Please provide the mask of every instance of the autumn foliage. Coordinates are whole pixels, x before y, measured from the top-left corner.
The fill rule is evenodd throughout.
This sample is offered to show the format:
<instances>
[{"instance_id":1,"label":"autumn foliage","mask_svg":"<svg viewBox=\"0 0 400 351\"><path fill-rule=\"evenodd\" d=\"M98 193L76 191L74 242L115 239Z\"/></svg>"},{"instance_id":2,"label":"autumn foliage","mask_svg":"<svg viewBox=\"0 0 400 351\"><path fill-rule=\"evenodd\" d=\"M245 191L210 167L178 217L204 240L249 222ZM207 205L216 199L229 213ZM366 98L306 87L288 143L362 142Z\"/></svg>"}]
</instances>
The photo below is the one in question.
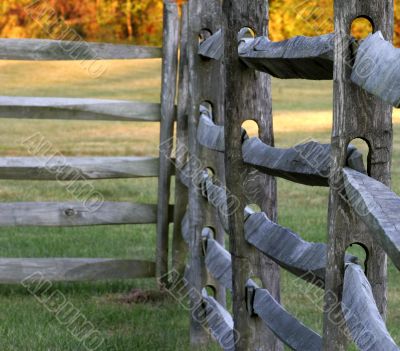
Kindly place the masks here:
<instances>
[{"instance_id":1,"label":"autumn foliage","mask_svg":"<svg viewBox=\"0 0 400 351\"><path fill-rule=\"evenodd\" d=\"M60 27L68 27L84 39L91 41L120 42L128 42L137 44L160 45L162 38L162 0L1 0L0 7L0 37L17 38L62 38ZM316 35L333 32L333 0L270 0L270 37L274 40L280 40L292 37L296 35ZM394 43L400 47L400 12L396 7L395 36ZM361 35L369 29L359 26L354 30ZM182 4L186 0L176 0L177 4ZM55 19L63 25L54 25Z\"/></svg>"},{"instance_id":2,"label":"autumn foliage","mask_svg":"<svg viewBox=\"0 0 400 351\"><path fill-rule=\"evenodd\" d=\"M311 36L324 34L333 32L334 28L334 10L333 8L334 0L270 0L270 21L269 25L270 31L270 36L272 40L280 40L289 38L298 35L304 35ZM353 26L352 34L358 39L363 37L367 34L372 31L372 25L366 21L357 21ZM395 6L394 44L398 47L400 46L400 6ZM373 0L362 0L365 1L375 1Z\"/></svg>"},{"instance_id":3,"label":"autumn foliage","mask_svg":"<svg viewBox=\"0 0 400 351\"><path fill-rule=\"evenodd\" d=\"M161 43L162 31L162 1L158 0L37 0L1 0L0 7L0 36L12 38L61 38L62 33L54 32L59 30L61 21L64 28L68 27L73 30L84 39L92 41L121 42L128 42L151 45Z\"/></svg>"}]
</instances>

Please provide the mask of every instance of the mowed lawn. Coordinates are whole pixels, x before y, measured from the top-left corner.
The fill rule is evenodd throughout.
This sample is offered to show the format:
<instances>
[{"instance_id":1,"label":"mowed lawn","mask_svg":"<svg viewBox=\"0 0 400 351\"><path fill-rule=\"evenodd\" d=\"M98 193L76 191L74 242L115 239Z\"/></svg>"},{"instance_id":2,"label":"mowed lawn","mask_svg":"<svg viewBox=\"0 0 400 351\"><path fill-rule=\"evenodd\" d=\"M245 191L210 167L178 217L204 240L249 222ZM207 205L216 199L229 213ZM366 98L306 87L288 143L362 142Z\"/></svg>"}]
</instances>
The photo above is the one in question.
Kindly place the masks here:
<instances>
[{"instance_id":1,"label":"mowed lawn","mask_svg":"<svg viewBox=\"0 0 400 351\"><path fill-rule=\"evenodd\" d=\"M61 290L66 297L105 337L105 342L99 350L171 350L189 350L188 312L176 304L172 298L155 294L147 303L133 303L129 293L133 289L156 290L154 279L129 281L57 284L52 288ZM48 63L0 62L1 95L72 97L86 97L139 100L153 102L159 102L160 80L160 60L107 62L107 71L100 79L91 79L79 63ZM58 152L68 156L90 155L105 156L130 156L157 155L159 128L157 123L49 121L1 119L0 156L29 156L22 141L39 131L52 145L52 152ZM136 226L106 226L83 228L0 228L0 255L4 257L95 257L134 258L155 260L155 226ZM64 325L21 286L0 286L0 350L65 351L85 350L84 346L72 336ZM332 118L332 82L283 81L273 80L275 138L277 146L289 146L311 139L329 143ZM279 223L292 229L311 241L326 241L328 189L308 187L279 180ZM293 278L290 274L282 272L282 300L286 308L315 330L322 331L322 303L309 296L306 285ZM74 200L63 185L55 182L11 181L0 181L0 201L57 201ZM106 200L156 203L156 179L93 181L94 188L103 194ZM398 272L390 264L389 275L389 328L396 341L400 343L400 301ZM400 193L400 139L399 116L396 112L393 167L393 189ZM218 347L210 345L206 350L218 350Z\"/></svg>"}]
</instances>

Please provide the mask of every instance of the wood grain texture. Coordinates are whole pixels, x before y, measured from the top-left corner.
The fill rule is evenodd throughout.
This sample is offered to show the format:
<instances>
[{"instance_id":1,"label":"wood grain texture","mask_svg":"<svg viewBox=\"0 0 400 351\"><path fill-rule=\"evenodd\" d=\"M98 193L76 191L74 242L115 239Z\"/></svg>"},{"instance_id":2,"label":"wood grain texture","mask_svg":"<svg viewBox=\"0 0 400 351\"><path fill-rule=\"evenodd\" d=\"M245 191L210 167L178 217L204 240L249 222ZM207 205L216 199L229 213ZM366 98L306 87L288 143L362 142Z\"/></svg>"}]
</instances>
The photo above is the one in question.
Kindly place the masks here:
<instances>
[{"instance_id":1,"label":"wood grain texture","mask_svg":"<svg viewBox=\"0 0 400 351\"><path fill-rule=\"evenodd\" d=\"M161 285L167 285L169 238L169 221L170 215L169 211L172 164L171 159L172 155L175 113L175 103L177 88L178 54L179 40L179 23L178 6L175 0L163 0L163 52L162 71L161 104L160 143L159 147L160 161L160 171L158 183L157 231L156 254L156 275Z\"/></svg>"},{"instance_id":2,"label":"wood grain texture","mask_svg":"<svg viewBox=\"0 0 400 351\"><path fill-rule=\"evenodd\" d=\"M331 159L330 160L331 148L330 144L322 144L312 141L297 145L291 148L285 149L273 147L263 143L259 138L252 138L244 141L242 149L243 159L245 163L254 167L261 171L273 176L280 177L298 183L313 186L328 186L329 182ZM365 172L362 156L354 147L350 146L349 147L347 160L351 157L350 162L351 166L356 167L361 172Z\"/></svg>"},{"instance_id":3,"label":"wood grain texture","mask_svg":"<svg viewBox=\"0 0 400 351\"><path fill-rule=\"evenodd\" d=\"M221 29L219 29L209 37L205 40L199 44L198 51L199 55L205 58L217 60L221 60L223 56L224 52L224 41L223 34Z\"/></svg>"},{"instance_id":4,"label":"wood grain texture","mask_svg":"<svg viewBox=\"0 0 400 351\"><path fill-rule=\"evenodd\" d=\"M272 42L266 37L261 36L254 39L245 39L239 46L239 56L248 66L266 73L278 78L287 79L333 80L333 62L334 34L321 35L323 36L309 37L299 36L286 40L278 42Z\"/></svg>"},{"instance_id":5,"label":"wood grain texture","mask_svg":"<svg viewBox=\"0 0 400 351\"><path fill-rule=\"evenodd\" d=\"M83 180L106 179L129 178L157 177L159 173L159 159L148 157L47 157L2 157L0 160L0 179L29 180L56 180L60 181L75 180Z\"/></svg>"},{"instance_id":6,"label":"wood grain texture","mask_svg":"<svg viewBox=\"0 0 400 351\"><path fill-rule=\"evenodd\" d=\"M189 246L191 241L190 234L190 229L189 216L188 212L186 212L182 220L181 226L181 230L182 230L181 234L186 244Z\"/></svg>"},{"instance_id":7,"label":"wood grain texture","mask_svg":"<svg viewBox=\"0 0 400 351\"><path fill-rule=\"evenodd\" d=\"M398 351L400 350L390 335L375 302L371 286L362 269L359 265L349 264L346 268L344 280L342 306L343 313L347 326L354 341L360 351Z\"/></svg>"},{"instance_id":8,"label":"wood grain texture","mask_svg":"<svg viewBox=\"0 0 400 351\"><path fill-rule=\"evenodd\" d=\"M214 279L218 281L221 285L228 289L232 290L232 277L231 256L229 252L221 245L217 241L213 239L209 238L206 242L206 248L205 262L207 269Z\"/></svg>"},{"instance_id":9,"label":"wood grain texture","mask_svg":"<svg viewBox=\"0 0 400 351\"><path fill-rule=\"evenodd\" d=\"M0 226L80 226L103 225L126 224L151 224L156 223L156 205L150 205L138 204L119 202L103 202L69 202L63 203L41 202L32 202L0 203ZM171 222L172 218L168 220Z\"/></svg>"},{"instance_id":10,"label":"wood grain texture","mask_svg":"<svg viewBox=\"0 0 400 351\"><path fill-rule=\"evenodd\" d=\"M66 41L35 39L0 39L0 60L30 60L41 61L64 60L77 60L81 61L100 60L128 59L162 58L162 48L154 47L139 46L129 45L121 45L101 43L90 43L82 40L78 41Z\"/></svg>"},{"instance_id":11,"label":"wood grain texture","mask_svg":"<svg viewBox=\"0 0 400 351\"><path fill-rule=\"evenodd\" d=\"M242 123L248 119L254 120L258 125L260 139L263 143L274 146L273 130L271 88L271 78L267 75L247 67L239 57L238 52L239 41L238 34L245 27L252 28L259 36L268 36L269 6L268 1L242 0L223 0L222 4L225 17L225 25L223 31L225 41L224 45L225 87L225 150L226 187L237 200L240 205L229 213L230 250L232 257L233 281L233 316L235 323L235 328L241 336L236 345L236 351L258 350L263 351L274 351L283 350L282 344L260 319L249 316L246 306L246 296L244 287L249 277L258 277L278 302L280 300L280 283L279 266L246 242L244 231L244 209L247 204L257 204L272 220L276 220L276 181L270 176L263 174L244 164L242 154Z\"/></svg>"},{"instance_id":12,"label":"wood grain texture","mask_svg":"<svg viewBox=\"0 0 400 351\"><path fill-rule=\"evenodd\" d=\"M282 267L305 280L310 282L321 288L324 287L325 278L327 247L325 243L313 243L304 241L298 234L269 220L265 213L256 213L249 215L244 226L246 240ZM346 255L346 262L357 262L357 257Z\"/></svg>"},{"instance_id":13,"label":"wood grain texture","mask_svg":"<svg viewBox=\"0 0 400 351\"><path fill-rule=\"evenodd\" d=\"M191 187L192 181L190 174L190 166L188 161L178 172L179 172L179 178L183 185L187 188Z\"/></svg>"},{"instance_id":14,"label":"wood grain texture","mask_svg":"<svg viewBox=\"0 0 400 351\"><path fill-rule=\"evenodd\" d=\"M197 131L197 139L200 144L205 147L209 149L221 152L225 152L224 128L223 126L217 125L212 121L212 117L208 115L207 111L202 110L201 113Z\"/></svg>"},{"instance_id":15,"label":"wood grain texture","mask_svg":"<svg viewBox=\"0 0 400 351\"><path fill-rule=\"evenodd\" d=\"M227 201L227 188L220 183L218 184L214 184L215 179L206 172L204 172L202 179L199 185L201 189L202 196L207 200L208 204L214 208L218 217L219 222L225 232L229 234L228 204Z\"/></svg>"},{"instance_id":16,"label":"wood grain texture","mask_svg":"<svg viewBox=\"0 0 400 351\"><path fill-rule=\"evenodd\" d=\"M235 341L233 325L234 324L231 316L227 310L212 297L208 295L206 290L203 288L202 294L205 305L206 319L210 330L214 338L218 343L224 351L235 351Z\"/></svg>"},{"instance_id":17,"label":"wood grain texture","mask_svg":"<svg viewBox=\"0 0 400 351\"><path fill-rule=\"evenodd\" d=\"M186 236L189 235L189 228L187 208L188 204L188 187L189 183L186 184L185 174L182 171L188 162L188 112L189 94L188 90L189 84L188 58L187 54L188 36L188 4L184 3L181 8L180 52L179 67L178 100L176 131L176 136L175 167L178 171L175 178L175 195L174 218L174 223L172 245L172 263L173 269L183 276L186 265L186 261L189 243Z\"/></svg>"},{"instance_id":18,"label":"wood grain texture","mask_svg":"<svg viewBox=\"0 0 400 351\"><path fill-rule=\"evenodd\" d=\"M246 287L254 289L254 298L252 307L254 311L274 333L282 342L293 350L300 351L322 351L322 337L306 326L285 310L283 306L277 301L274 298L267 289L260 289L253 281L249 280Z\"/></svg>"},{"instance_id":19,"label":"wood grain texture","mask_svg":"<svg viewBox=\"0 0 400 351\"><path fill-rule=\"evenodd\" d=\"M385 318L387 299L386 279L387 272L386 255L373 238L369 230L349 205L345 195L344 183L342 170L346 163L348 145L354 138L361 138L369 144L368 173L371 177L387 185L390 185L390 174L392 143L392 128L391 107L380 99L368 93L351 81L352 67L354 60L354 53L351 43L350 29L354 19L360 16L370 18L374 24L374 31L381 31L386 39L391 39L393 31L393 1L389 0L363 1L353 0L336 0L334 5L335 21L334 110L332 137L332 160L331 169L328 224L329 229L328 244L328 258L326 280L326 291L324 321L324 351L347 351L346 334L342 327L343 323L343 316L340 306L344 275L344 256L347 249L351 244L357 243L365 248L368 258L367 278L371 283L374 296L381 315Z\"/></svg>"},{"instance_id":20,"label":"wood grain texture","mask_svg":"<svg viewBox=\"0 0 400 351\"><path fill-rule=\"evenodd\" d=\"M348 168L344 168L343 172L345 188L349 202L352 206L354 211L367 226L374 238L389 256L397 268L400 269L400 232L399 223L400 197L389 189L386 185L376 180L358 172Z\"/></svg>"},{"instance_id":21,"label":"wood grain texture","mask_svg":"<svg viewBox=\"0 0 400 351\"><path fill-rule=\"evenodd\" d=\"M352 82L356 84L372 94L379 97L384 101L396 107L400 107L400 71L399 67L400 55L400 50L396 49L390 42L385 40L382 32L378 31L361 42L358 49L351 77Z\"/></svg>"},{"instance_id":22,"label":"wood grain texture","mask_svg":"<svg viewBox=\"0 0 400 351\"><path fill-rule=\"evenodd\" d=\"M118 100L87 99L73 98L58 98L20 97L0 96L0 118L48 119L65 120L90 120L113 121L141 121L156 122L160 121L160 104Z\"/></svg>"},{"instance_id":23,"label":"wood grain texture","mask_svg":"<svg viewBox=\"0 0 400 351\"><path fill-rule=\"evenodd\" d=\"M154 262L135 260L111 259L89 258L0 258L0 283L5 284L21 284L22 281L24 286L31 286L33 282L40 283L47 281L59 282L80 281L89 281L123 279L143 278L155 276L155 266Z\"/></svg>"},{"instance_id":24,"label":"wood grain texture","mask_svg":"<svg viewBox=\"0 0 400 351\"><path fill-rule=\"evenodd\" d=\"M217 32L222 26L222 12L220 0L189 0L189 26L188 47L189 69L189 144L191 184L189 188L189 205L191 237L193 241L191 246L190 263L192 272L191 289L201 292L207 282L207 278L202 247L202 232L205 227L213 228L214 234L214 239L223 245L225 232L219 220L217 210L203 197L201 187L195 185L196 179L206 168L210 168L223 185L225 181L224 170L224 156L202 146L197 140L198 127L201 111L208 110L215 124L224 125L224 85L223 66L220 61L207 59L199 55L199 37L205 30L211 33ZM198 322L192 316L191 323L191 345L198 346L209 342L209 336ZM216 282L212 287L216 290L215 298L223 307L226 303L225 298L226 292L224 287Z\"/></svg>"}]
</instances>

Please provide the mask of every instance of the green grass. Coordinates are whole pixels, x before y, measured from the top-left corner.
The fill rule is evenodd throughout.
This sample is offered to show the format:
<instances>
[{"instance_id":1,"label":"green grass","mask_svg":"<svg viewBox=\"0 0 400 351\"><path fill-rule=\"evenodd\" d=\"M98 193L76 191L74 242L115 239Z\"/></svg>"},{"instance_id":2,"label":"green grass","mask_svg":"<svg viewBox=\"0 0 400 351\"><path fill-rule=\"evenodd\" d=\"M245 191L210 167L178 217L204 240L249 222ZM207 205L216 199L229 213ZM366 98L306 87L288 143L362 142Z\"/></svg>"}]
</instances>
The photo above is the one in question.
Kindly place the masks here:
<instances>
[{"instance_id":1,"label":"green grass","mask_svg":"<svg viewBox=\"0 0 400 351\"><path fill-rule=\"evenodd\" d=\"M99 350L189 350L188 323L188 312L167 296L145 303L128 303L120 296L125 296L134 288L155 290L154 280L136 280L98 283L56 284L53 289L62 291L68 300L88 318L107 340ZM156 60L107 62L107 72L99 79L90 79L78 63L28 63L0 62L0 76L2 83L2 95L87 97L142 100L155 102L159 100L160 62ZM157 155L158 133L157 124L109 122L38 121L3 119L0 126L1 135L0 156L28 156L22 143L24 139L39 131L52 143L52 151L68 155L113 155L126 156ZM0 257L104 257L154 259L155 249L155 226L126 226L75 228L0 228ZM63 325L21 286L0 286L0 349L44 351L85 350L84 346L74 339ZM331 82L273 81L274 119L276 142L277 146L290 146L307 139L329 142L332 117L332 93ZM300 233L307 241L326 241L328 189L312 188L279 180L279 223ZM322 325L321 303L310 300L306 293L308 287L283 271L282 278L282 300L286 308L315 330L321 331ZM13 181L0 181L0 201L50 201L73 200L64 187L54 182ZM142 180L97 181L92 183L109 201L156 202L156 179ZM400 312L399 280L391 264L389 270L389 311L388 326L396 341L400 343ZM393 189L400 193L400 150L399 125L395 124L393 171ZM217 350L216 345L207 347L207 350ZM398 113L394 122L399 122Z\"/></svg>"}]
</instances>

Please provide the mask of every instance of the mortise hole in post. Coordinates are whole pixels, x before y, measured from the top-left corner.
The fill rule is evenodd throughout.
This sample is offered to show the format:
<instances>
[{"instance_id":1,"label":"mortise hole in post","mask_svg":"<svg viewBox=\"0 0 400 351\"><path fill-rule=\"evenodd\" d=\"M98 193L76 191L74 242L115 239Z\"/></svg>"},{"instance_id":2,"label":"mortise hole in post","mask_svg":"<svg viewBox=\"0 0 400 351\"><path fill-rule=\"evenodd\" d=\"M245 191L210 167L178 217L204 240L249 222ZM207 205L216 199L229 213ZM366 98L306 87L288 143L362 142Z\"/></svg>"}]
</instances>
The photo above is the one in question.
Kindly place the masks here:
<instances>
[{"instance_id":1,"label":"mortise hole in post","mask_svg":"<svg viewBox=\"0 0 400 351\"><path fill-rule=\"evenodd\" d=\"M215 235L215 231L213 227L207 226L202 229L202 233L201 233L203 238L207 238L214 239Z\"/></svg>"},{"instance_id":2,"label":"mortise hole in post","mask_svg":"<svg viewBox=\"0 0 400 351\"><path fill-rule=\"evenodd\" d=\"M259 288L263 288L263 284L260 278L258 277L253 277L255 276L251 277L251 280L256 283Z\"/></svg>"},{"instance_id":3,"label":"mortise hole in post","mask_svg":"<svg viewBox=\"0 0 400 351\"><path fill-rule=\"evenodd\" d=\"M244 217L245 221L253 214L262 212L262 211L259 205L255 204L251 203L253 204L248 204L245 208L244 213Z\"/></svg>"},{"instance_id":4,"label":"mortise hole in post","mask_svg":"<svg viewBox=\"0 0 400 351\"><path fill-rule=\"evenodd\" d=\"M213 177L215 173L213 169L209 167L208 167L203 171L207 172L207 173L209 177Z\"/></svg>"},{"instance_id":5,"label":"mortise hole in post","mask_svg":"<svg viewBox=\"0 0 400 351\"><path fill-rule=\"evenodd\" d=\"M206 168L204 168L199 174L199 182L201 191L203 196L206 197L208 196L207 191L207 180L211 178L215 175L215 171L212 168L208 167Z\"/></svg>"},{"instance_id":6,"label":"mortise hole in post","mask_svg":"<svg viewBox=\"0 0 400 351\"><path fill-rule=\"evenodd\" d=\"M203 101L204 102L200 103L200 107L199 105L200 111L200 115L203 114L204 114L211 118L212 120L213 116L213 107L211 102L207 101Z\"/></svg>"},{"instance_id":7,"label":"mortise hole in post","mask_svg":"<svg viewBox=\"0 0 400 351\"><path fill-rule=\"evenodd\" d=\"M246 208L252 211L253 212L258 213L262 212L262 211L259 205L253 203L251 204L247 204Z\"/></svg>"},{"instance_id":8,"label":"mortise hole in post","mask_svg":"<svg viewBox=\"0 0 400 351\"><path fill-rule=\"evenodd\" d=\"M203 228L201 233L202 239L202 251L204 256L206 256L207 252L207 247L208 239L214 239L215 237L215 229L211 227L208 226Z\"/></svg>"},{"instance_id":9,"label":"mortise hole in post","mask_svg":"<svg viewBox=\"0 0 400 351\"><path fill-rule=\"evenodd\" d=\"M216 297L216 289L215 287L211 285L207 285L205 288L206 292L207 292L208 296L210 296L214 298Z\"/></svg>"},{"instance_id":10,"label":"mortise hole in post","mask_svg":"<svg viewBox=\"0 0 400 351\"><path fill-rule=\"evenodd\" d=\"M256 34L256 31L253 29L249 27L243 27L239 32L238 37L240 40L247 39L251 39L255 38Z\"/></svg>"},{"instance_id":11,"label":"mortise hole in post","mask_svg":"<svg viewBox=\"0 0 400 351\"><path fill-rule=\"evenodd\" d=\"M352 243L354 244L350 244L346 251L346 254L349 254L357 257L358 258L357 263L358 264L362 267L365 273L367 273L368 265L368 256L369 258L368 250L363 244L359 243Z\"/></svg>"},{"instance_id":12,"label":"mortise hole in post","mask_svg":"<svg viewBox=\"0 0 400 351\"><path fill-rule=\"evenodd\" d=\"M371 152L371 148L369 143L366 139L360 138L355 138L349 143L349 147L348 149L350 153L347 159L347 166L361 172L366 173L370 176ZM354 146L357 150L350 151Z\"/></svg>"},{"instance_id":13,"label":"mortise hole in post","mask_svg":"<svg viewBox=\"0 0 400 351\"><path fill-rule=\"evenodd\" d=\"M256 121L252 120L247 120L242 123L242 129L244 129L245 130L248 137L250 138L255 137L259 137L259 127Z\"/></svg>"},{"instance_id":14,"label":"mortise hole in post","mask_svg":"<svg viewBox=\"0 0 400 351\"><path fill-rule=\"evenodd\" d=\"M351 35L357 40L362 40L366 38L366 37L374 32L374 25L372 19L367 16L360 16L356 18L352 21L351 28Z\"/></svg>"},{"instance_id":15,"label":"mortise hole in post","mask_svg":"<svg viewBox=\"0 0 400 351\"><path fill-rule=\"evenodd\" d=\"M205 40L212 36L212 32L208 29L202 29L199 33L199 44L203 43Z\"/></svg>"}]
</instances>

